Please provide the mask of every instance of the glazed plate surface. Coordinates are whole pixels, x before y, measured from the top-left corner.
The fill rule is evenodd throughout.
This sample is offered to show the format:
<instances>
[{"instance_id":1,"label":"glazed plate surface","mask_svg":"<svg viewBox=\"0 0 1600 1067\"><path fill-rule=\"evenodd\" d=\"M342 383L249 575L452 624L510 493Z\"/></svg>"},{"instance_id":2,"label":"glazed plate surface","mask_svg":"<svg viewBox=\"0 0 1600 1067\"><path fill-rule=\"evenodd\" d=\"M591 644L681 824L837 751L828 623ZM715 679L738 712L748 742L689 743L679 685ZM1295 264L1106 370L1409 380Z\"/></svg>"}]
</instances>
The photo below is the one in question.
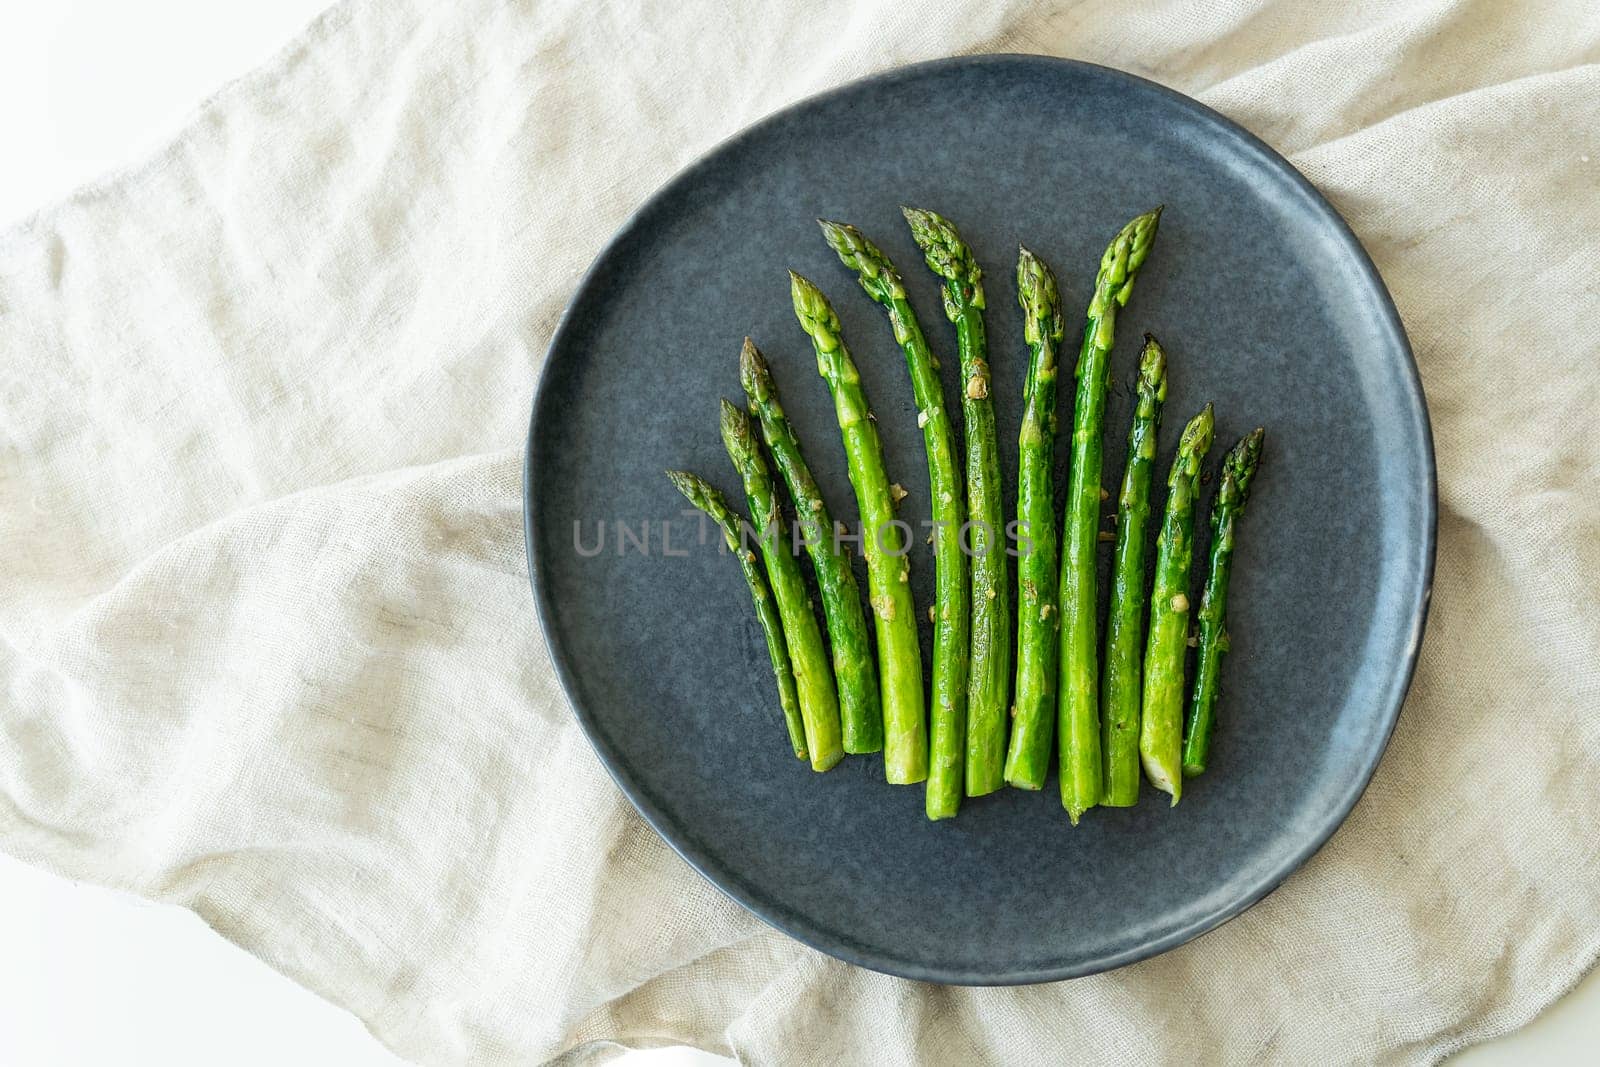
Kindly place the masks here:
<instances>
[{"instance_id":1,"label":"glazed plate surface","mask_svg":"<svg viewBox=\"0 0 1600 1067\"><path fill-rule=\"evenodd\" d=\"M577 715L620 787L665 839L719 888L778 928L841 959L904 976L951 983L1017 983L1060 979L1118 966L1176 946L1239 913L1279 884L1331 835L1359 797L1383 752L1409 681L1426 614L1434 551L1435 477L1426 409L1406 339L1383 283L1340 217L1284 160L1239 128L1189 99L1123 73L1060 60L989 55L922 64L856 83L775 114L721 146L650 199L593 264L556 332L538 390L529 438L526 511L530 569L545 634ZM1101 250L1128 217L1165 203L1158 239L1119 323L1106 425L1106 484L1120 480L1130 408L1129 383L1143 332L1155 333L1170 354L1170 388L1161 435L1161 479L1183 423L1208 400L1216 404L1218 441L1207 468L1251 426L1267 427L1266 455L1239 538L1231 595L1231 635L1212 763L1173 809L1149 785L1133 809L1094 809L1073 829L1062 811L1053 777L1042 794L1008 790L965 802L958 819L928 823L921 788L887 786L880 756L852 758L817 776L788 751L766 654L737 565L701 534L662 470L698 471L744 506L717 432L718 397L741 400L736 354L747 333L761 346L833 513L856 521L832 404L788 303L787 267L814 279L834 301L878 420L890 476L910 490L902 515L926 516L928 479L908 376L885 319L824 244L813 219L853 221L900 265L956 406L954 334L898 211L901 203L934 209L956 222L986 270L990 350L1009 519L1014 511L1016 446L1026 356L1013 279L1019 241L1051 263L1061 281L1071 367ZM932 551L918 541L911 567L919 609L932 601ZM648 529L647 552L617 538L617 524ZM1061 425L1070 427L1071 376L1062 375Z\"/></svg>"}]
</instances>

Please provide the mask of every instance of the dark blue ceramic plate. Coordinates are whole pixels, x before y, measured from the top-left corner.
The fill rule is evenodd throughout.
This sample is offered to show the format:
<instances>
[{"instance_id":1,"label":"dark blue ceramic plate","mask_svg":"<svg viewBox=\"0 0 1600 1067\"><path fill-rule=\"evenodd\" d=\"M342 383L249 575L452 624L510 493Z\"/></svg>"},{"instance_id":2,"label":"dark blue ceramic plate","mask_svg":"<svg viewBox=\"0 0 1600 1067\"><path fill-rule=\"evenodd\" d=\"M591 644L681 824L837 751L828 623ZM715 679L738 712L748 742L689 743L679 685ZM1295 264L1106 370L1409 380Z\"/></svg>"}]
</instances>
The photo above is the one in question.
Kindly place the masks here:
<instances>
[{"instance_id":1,"label":"dark blue ceramic plate","mask_svg":"<svg viewBox=\"0 0 1600 1067\"><path fill-rule=\"evenodd\" d=\"M1191 100L1124 73L1047 58L990 55L929 63L858 82L773 115L714 151L649 200L594 263L558 327L540 384L528 443L526 505L529 560L542 625L575 711L617 783L663 837L719 888L778 928L837 957L885 972L949 983L1025 983L1079 976L1151 956L1219 925L1268 893L1330 837L1362 792L1391 734L1422 634L1434 556L1435 480L1428 416L1405 335L1379 276L1341 218L1285 160L1235 125ZM1126 219L1160 202L1167 205L1154 251L1120 320L1106 433L1107 482L1120 478L1129 408L1127 384L1143 331L1158 335L1172 359L1161 469L1187 416L1213 400L1221 450L1257 423L1268 427L1266 454L1236 555L1224 693L1212 767L1173 809L1150 787L1134 809L1096 809L1071 828L1052 781L1042 794L1008 790L967 802L955 821L926 822L921 788L887 786L880 757L855 757L819 776L789 754L763 645L737 565L699 535L662 470L690 468L743 502L717 434L718 397L741 398L735 358L746 333L764 349L833 511L854 521L853 500L826 390L790 309L785 268L811 276L833 297L877 415L891 475L910 489L909 516L926 509L926 470L908 378L884 317L821 241L815 217L855 222L901 265L954 397L953 336L899 213L901 203L933 208L955 221L987 269L991 355L1006 477L1013 485L1025 352L1012 278L1019 241L1043 255L1060 276L1073 355L1101 250ZM932 559L920 544L911 561L919 605L931 600ZM616 535L648 524L647 553Z\"/></svg>"}]
</instances>

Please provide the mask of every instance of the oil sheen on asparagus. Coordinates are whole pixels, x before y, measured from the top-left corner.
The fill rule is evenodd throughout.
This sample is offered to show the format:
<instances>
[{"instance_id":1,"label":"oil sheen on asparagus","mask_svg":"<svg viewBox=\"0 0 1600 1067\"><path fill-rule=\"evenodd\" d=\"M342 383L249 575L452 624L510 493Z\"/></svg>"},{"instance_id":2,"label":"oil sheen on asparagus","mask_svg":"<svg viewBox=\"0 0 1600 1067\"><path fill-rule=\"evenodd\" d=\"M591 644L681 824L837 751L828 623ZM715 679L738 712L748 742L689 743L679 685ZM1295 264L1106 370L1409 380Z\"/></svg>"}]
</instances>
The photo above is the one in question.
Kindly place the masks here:
<instances>
[{"instance_id":1,"label":"oil sheen on asparagus","mask_svg":"<svg viewBox=\"0 0 1600 1067\"><path fill-rule=\"evenodd\" d=\"M717 523L727 547L738 561L753 598L757 616L767 647L778 689L780 703L792 749L798 759L808 759L807 745L796 685L779 616L756 554L742 543L740 521L719 491L695 475L681 471L668 471L667 476L678 490L697 508Z\"/></svg>"},{"instance_id":2,"label":"oil sheen on asparagus","mask_svg":"<svg viewBox=\"0 0 1600 1067\"><path fill-rule=\"evenodd\" d=\"M1169 475L1166 508L1158 539L1150 606L1150 618L1144 665L1140 751L1142 766L1153 785L1171 795L1174 806L1181 799L1181 742L1185 665L1190 614L1189 588L1195 521L1194 511L1199 490L1201 463L1213 440L1213 411L1209 404L1185 426Z\"/></svg>"},{"instance_id":3,"label":"oil sheen on asparagus","mask_svg":"<svg viewBox=\"0 0 1600 1067\"><path fill-rule=\"evenodd\" d=\"M1001 480L984 317L985 301L980 266L952 223L932 211L903 207L903 213L930 269L941 278L944 312L955 328L961 368L961 400L965 432L966 516L962 548L969 557L971 621L967 695L967 722L964 782L966 796L980 796L1001 788L1011 679L1011 602L1007 573Z\"/></svg>"},{"instance_id":4,"label":"oil sheen on asparagus","mask_svg":"<svg viewBox=\"0 0 1600 1067\"><path fill-rule=\"evenodd\" d=\"M1011 728L1004 770L1005 781L1012 787L1041 790L1048 770L1057 715L1055 698L1058 654L1057 553L1053 461L1056 426L1058 356L1065 332L1056 279L1048 266L1025 247L1018 250L1017 287L1029 353L1019 440L1019 465L1016 514L1018 539L1016 680Z\"/></svg>"},{"instance_id":5,"label":"oil sheen on asparagus","mask_svg":"<svg viewBox=\"0 0 1600 1067\"><path fill-rule=\"evenodd\" d=\"M825 502L801 452L799 443L780 402L768 365L752 341L746 337L740 359L740 378L765 443L796 508L796 520L815 572L831 648L834 674L837 682L844 751L856 754L880 751L883 744L883 723L877 674L870 650L858 586L843 546L834 535L835 528Z\"/></svg>"},{"instance_id":6,"label":"oil sheen on asparagus","mask_svg":"<svg viewBox=\"0 0 1600 1067\"><path fill-rule=\"evenodd\" d=\"M1183 774L1193 777L1205 771L1208 759L1216 706L1221 659L1230 644L1226 626L1227 599L1237 522L1244 510L1261 455L1265 430L1258 427L1235 444L1223 460L1218 491L1211 512L1211 543L1208 575L1197 616L1198 628L1195 682L1187 720L1183 753Z\"/></svg>"},{"instance_id":7,"label":"oil sheen on asparagus","mask_svg":"<svg viewBox=\"0 0 1600 1067\"><path fill-rule=\"evenodd\" d=\"M1146 541L1160 416L1167 389L1166 362L1162 347L1148 334L1140 362L1123 479L1120 488L1105 643L1102 713L1104 776L1101 801L1103 805L1123 807L1137 803L1140 785L1139 739L1145 609Z\"/></svg>"},{"instance_id":8,"label":"oil sheen on asparagus","mask_svg":"<svg viewBox=\"0 0 1600 1067\"><path fill-rule=\"evenodd\" d=\"M793 555L768 469L747 414L723 399L721 425L725 447L743 481L750 513L760 536L761 551L782 624L794 674L812 769L823 772L843 758L842 739L834 679L797 558Z\"/></svg>"},{"instance_id":9,"label":"oil sheen on asparagus","mask_svg":"<svg viewBox=\"0 0 1600 1067\"><path fill-rule=\"evenodd\" d=\"M823 235L844 264L855 271L864 292L885 308L895 337L905 355L928 462L935 561L935 589L931 719L929 731L929 761L925 809L929 819L949 818L958 812L963 786L968 642L969 626L965 559L958 538L964 512L960 470L956 464L949 417L937 365L906 295L902 277L887 256L853 226L821 221Z\"/></svg>"},{"instance_id":10,"label":"oil sheen on asparagus","mask_svg":"<svg viewBox=\"0 0 1600 1067\"><path fill-rule=\"evenodd\" d=\"M909 583L908 549L894 528L894 509L880 442L855 363L843 341L838 318L823 293L811 281L791 272L791 297L797 320L812 340L819 371L830 391L844 446L849 476L855 493L862 530L861 547L867 563L869 597L878 647L880 688L884 722L885 774L890 783L907 784L924 781L928 768L928 744L921 662L914 606Z\"/></svg>"},{"instance_id":11,"label":"oil sheen on asparagus","mask_svg":"<svg viewBox=\"0 0 1600 1067\"><path fill-rule=\"evenodd\" d=\"M1099 713L1097 648L1096 551L1099 529L1104 410L1117 311L1128 302L1138 272L1149 253L1159 221L1160 207L1130 221L1109 244L1100 263L1077 366L1071 461L1062 530L1062 558L1060 592L1059 773L1062 804L1075 824L1083 812L1099 802L1103 773Z\"/></svg>"}]
</instances>

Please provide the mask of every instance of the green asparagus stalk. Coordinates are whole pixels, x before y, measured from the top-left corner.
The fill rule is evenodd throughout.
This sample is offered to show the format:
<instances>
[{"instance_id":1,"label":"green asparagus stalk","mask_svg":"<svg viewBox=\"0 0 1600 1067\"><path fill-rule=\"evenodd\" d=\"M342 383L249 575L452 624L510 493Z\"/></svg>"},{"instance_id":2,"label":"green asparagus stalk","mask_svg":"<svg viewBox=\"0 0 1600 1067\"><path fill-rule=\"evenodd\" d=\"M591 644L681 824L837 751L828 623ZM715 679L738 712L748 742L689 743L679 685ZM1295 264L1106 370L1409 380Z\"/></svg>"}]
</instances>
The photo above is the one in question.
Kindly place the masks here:
<instances>
[{"instance_id":1,"label":"green asparagus stalk","mask_svg":"<svg viewBox=\"0 0 1600 1067\"><path fill-rule=\"evenodd\" d=\"M798 691L800 708L813 771L826 771L842 758L841 728L834 680L797 559L791 551L768 468L747 415L725 399L722 403L721 431L725 447L742 479L751 516L759 526L761 551L781 620Z\"/></svg>"},{"instance_id":2,"label":"green asparagus stalk","mask_svg":"<svg viewBox=\"0 0 1600 1067\"><path fill-rule=\"evenodd\" d=\"M1222 654L1230 649L1226 625L1227 596L1237 520L1244 510L1261 455L1265 430L1258 427L1235 444L1223 461L1219 488L1210 518L1212 533L1208 576L1197 615L1198 629L1195 685L1187 719L1183 755L1183 774L1196 776L1206 769L1218 691L1218 681Z\"/></svg>"},{"instance_id":3,"label":"green asparagus stalk","mask_svg":"<svg viewBox=\"0 0 1600 1067\"><path fill-rule=\"evenodd\" d=\"M909 784L924 781L928 768L928 743L921 664L914 605L909 586L908 547L897 533L889 480L886 476L881 445L855 365L841 337L839 321L827 299L813 283L791 271L791 295L796 317L813 342L820 372L832 396L862 526L862 549L868 569L868 590L878 648L886 777L890 783Z\"/></svg>"},{"instance_id":4,"label":"green asparagus stalk","mask_svg":"<svg viewBox=\"0 0 1600 1067\"><path fill-rule=\"evenodd\" d=\"M1017 516L1019 538L1017 652L1015 699L1004 777L1013 788L1042 789L1051 755L1057 713L1055 697L1058 646L1057 547L1053 480L1058 354L1065 333L1056 280L1049 267L1026 248L1020 248L1017 270L1018 301L1024 313L1024 331L1030 354L1024 389L1024 406L1020 428Z\"/></svg>"},{"instance_id":5,"label":"green asparagus stalk","mask_svg":"<svg viewBox=\"0 0 1600 1067\"><path fill-rule=\"evenodd\" d=\"M1195 521L1194 508L1199 489L1201 461L1213 441L1213 411L1209 403L1184 429L1169 476L1166 509L1158 539L1143 676L1142 715L1139 750L1146 775L1157 788L1171 795L1174 806L1179 802L1182 784L1180 758L1185 666L1190 605L1188 595Z\"/></svg>"},{"instance_id":6,"label":"green asparagus stalk","mask_svg":"<svg viewBox=\"0 0 1600 1067\"><path fill-rule=\"evenodd\" d=\"M1161 211L1159 207L1130 221L1109 245L1100 263L1077 367L1071 463L1062 531L1060 595L1059 770L1062 803L1073 823L1101 798L1102 763L1098 692L1095 555L1098 542L1103 442L1103 416L1117 309L1127 304L1138 271L1150 251Z\"/></svg>"},{"instance_id":7,"label":"green asparagus stalk","mask_svg":"<svg viewBox=\"0 0 1600 1067\"><path fill-rule=\"evenodd\" d=\"M928 461L935 558L935 594L930 750L925 809L930 820L955 816L962 793L966 723L966 682L969 630L965 560L960 545L963 504L960 470L956 464L949 419L937 365L906 295L901 276L886 255L852 226L819 220L825 238L846 266L856 271L860 284L870 297L885 307L895 337L905 354Z\"/></svg>"},{"instance_id":8,"label":"green asparagus stalk","mask_svg":"<svg viewBox=\"0 0 1600 1067\"><path fill-rule=\"evenodd\" d=\"M779 693L779 700L793 751L798 759L808 759L807 745L796 685L779 615L756 555L742 544L739 518L732 511L722 494L697 476L684 471L666 471L667 476L678 490L698 509L715 521L722 532L727 547L738 560L754 601L758 620L764 635Z\"/></svg>"},{"instance_id":9,"label":"green asparagus stalk","mask_svg":"<svg viewBox=\"0 0 1600 1067\"><path fill-rule=\"evenodd\" d=\"M1101 803L1124 808L1137 802L1140 784L1139 738L1141 695L1141 665L1145 604L1146 536L1160 416L1167 388L1165 355L1157 341L1147 334L1136 386L1136 403L1128 439L1127 457L1118 500L1118 515L1105 643L1102 717L1104 776Z\"/></svg>"},{"instance_id":10,"label":"green asparagus stalk","mask_svg":"<svg viewBox=\"0 0 1600 1067\"><path fill-rule=\"evenodd\" d=\"M1001 481L984 318L985 303L981 268L951 222L933 212L903 207L905 217L930 269L943 280L943 309L955 327L961 368L967 498L965 550L970 554L971 635L967 693L967 732L965 762L965 795L981 796L1001 788L1005 752L1011 664L1010 601L1007 573Z\"/></svg>"},{"instance_id":11,"label":"green asparagus stalk","mask_svg":"<svg viewBox=\"0 0 1600 1067\"><path fill-rule=\"evenodd\" d=\"M835 529L824 499L802 455L799 443L780 403L768 365L752 341L746 337L740 359L741 381L768 449L794 503L803 539L813 564L826 621L838 691L844 750L848 753L871 753L883 748L883 722L875 663L872 657L858 587L848 556L833 534Z\"/></svg>"}]
</instances>

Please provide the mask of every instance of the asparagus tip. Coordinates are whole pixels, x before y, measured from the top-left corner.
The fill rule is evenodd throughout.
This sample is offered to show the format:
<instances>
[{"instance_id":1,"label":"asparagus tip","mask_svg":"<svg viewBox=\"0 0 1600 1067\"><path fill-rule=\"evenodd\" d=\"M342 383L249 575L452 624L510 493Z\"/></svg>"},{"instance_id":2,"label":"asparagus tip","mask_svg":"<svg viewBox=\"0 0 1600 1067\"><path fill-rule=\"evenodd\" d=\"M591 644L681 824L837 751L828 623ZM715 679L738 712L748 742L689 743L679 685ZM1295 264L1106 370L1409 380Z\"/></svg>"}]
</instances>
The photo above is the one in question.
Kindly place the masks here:
<instances>
[{"instance_id":1,"label":"asparagus tip","mask_svg":"<svg viewBox=\"0 0 1600 1067\"><path fill-rule=\"evenodd\" d=\"M1131 294L1134 279L1152 247L1163 206L1158 207L1132 219L1122 228L1108 246L1102 258L1096 281L1096 293L1091 312L1103 311L1113 303L1117 306L1125 306Z\"/></svg>"},{"instance_id":2,"label":"asparagus tip","mask_svg":"<svg viewBox=\"0 0 1600 1067\"><path fill-rule=\"evenodd\" d=\"M1159 342L1152 334L1146 332L1144 349L1141 356L1139 368L1139 390L1153 393L1160 399L1165 400L1166 384L1166 360L1164 351Z\"/></svg>"},{"instance_id":3,"label":"asparagus tip","mask_svg":"<svg viewBox=\"0 0 1600 1067\"><path fill-rule=\"evenodd\" d=\"M743 444L749 436L750 428L749 421L744 411L723 397L720 402L721 406L721 428L725 441Z\"/></svg>"},{"instance_id":4,"label":"asparagus tip","mask_svg":"<svg viewBox=\"0 0 1600 1067\"><path fill-rule=\"evenodd\" d=\"M1214 432L1214 416L1212 404L1208 402L1201 412L1194 416L1185 427L1180 439L1177 457L1174 462L1168 486L1176 484L1177 479L1185 476L1192 477L1196 475L1202 458L1211 446Z\"/></svg>"},{"instance_id":5,"label":"asparagus tip","mask_svg":"<svg viewBox=\"0 0 1600 1067\"><path fill-rule=\"evenodd\" d=\"M1046 335L1058 345L1064 337L1064 321L1061 313L1058 288L1055 277L1049 266L1026 246L1020 245L1016 279L1018 302L1026 315L1025 330L1029 343L1042 343Z\"/></svg>"},{"instance_id":6,"label":"asparagus tip","mask_svg":"<svg viewBox=\"0 0 1600 1067\"><path fill-rule=\"evenodd\" d=\"M946 314L954 322L965 304L981 309L985 306L982 284L982 270L956 228L948 219L931 210L902 206L902 212L930 270L949 283L954 283L963 293L959 300L952 299L952 292L946 291Z\"/></svg>"},{"instance_id":7,"label":"asparagus tip","mask_svg":"<svg viewBox=\"0 0 1600 1067\"><path fill-rule=\"evenodd\" d=\"M709 513L714 513L720 496L715 489L699 477L689 472L680 470L667 470L665 474L679 492L694 506Z\"/></svg>"},{"instance_id":8,"label":"asparagus tip","mask_svg":"<svg viewBox=\"0 0 1600 1067\"><path fill-rule=\"evenodd\" d=\"M842 255L846 254L851 251L849 238L852 227L835 221L818 218L817 222L829 246Z\"/></svg>"},{"instance_id":9,"label":"asparagus tip","mask_svg":"<svg viewBox=\"0 0 1600 1067\"><path fill-rule=\"evenodd\" d=\"M1238 441L1225 457L1223 463L1224 484L1220 491L1231 496L1237 493L1237 504L1241 507L1247 501L1250 485L1258 466L1264 441L1264 428L1258 427Z\"/></svg>"},{"instance_id":10,"label":"asparagus tip","mask_svg":"<svg viewBox=\"0 0 1600 1067\"><path fill-rule=\"evenodd\" d=\"M741 385L752 401L765 399L771 391L770 371L763 356L750 337L745 337L740 355L739 364Z\"/></svg>"},{"instance_id":11,"label":"asparagus tip","mask_svg":"<svg viewBox=\"0 0 1600 1067\"><path fill-rule=\"evenodd\" d=\"M788 273L790 281L791 293L796 311L800 312L815 296L821 296L815 285L808 279L791 269Z\"/></svg>"},{"instance_id":12,"label":"asparagus tip","mask_svg":"<svg viewBox=\"0 0 1600 1067\"><path fill-rule=\"evenodd\" d=\"M859 230L850 224L825 220L818 220L826 241L845 266L858 272L859 284L876 300L884 304L890 299L904 295L903 285L889 258Z\"/></svg>"},{"instance_id":13,"label":"asparagus tip","mask_svg":"<svg viewBox=\"0 0 1600 1067\"><path fill-rule=\"evenodd\" d=\"M1130 252L1130 270L1136 270L1148 253L1165 206L1159 205L1152 210L1132 220L1127 228L1131 231L1132 245Z\"/></svg>"},{"instance_id":14,"label":"asparagus tip","mask_svg":"<svg viewBox=\"0 0 1600 1067\"><path fill-rule=\"evenodd\" d=\"M794 311L809 333L814 325L828 323L832 314L832 310L825 296L815 284L792 269L789 273L791 284L791 296Z\"/></svg>"},{"instance_id":15,"label":"asparagus tip","mask_svg":"<svg viewBox=\"0 0 1600 1067\"><path fill-rule=\"evenodd\" d=\"M956 237L955 229L948 220L936 212L930 210L902 205L901 211L919 245L926 250L928 242L947 242Z\"/></svg>"}]
</instances>

